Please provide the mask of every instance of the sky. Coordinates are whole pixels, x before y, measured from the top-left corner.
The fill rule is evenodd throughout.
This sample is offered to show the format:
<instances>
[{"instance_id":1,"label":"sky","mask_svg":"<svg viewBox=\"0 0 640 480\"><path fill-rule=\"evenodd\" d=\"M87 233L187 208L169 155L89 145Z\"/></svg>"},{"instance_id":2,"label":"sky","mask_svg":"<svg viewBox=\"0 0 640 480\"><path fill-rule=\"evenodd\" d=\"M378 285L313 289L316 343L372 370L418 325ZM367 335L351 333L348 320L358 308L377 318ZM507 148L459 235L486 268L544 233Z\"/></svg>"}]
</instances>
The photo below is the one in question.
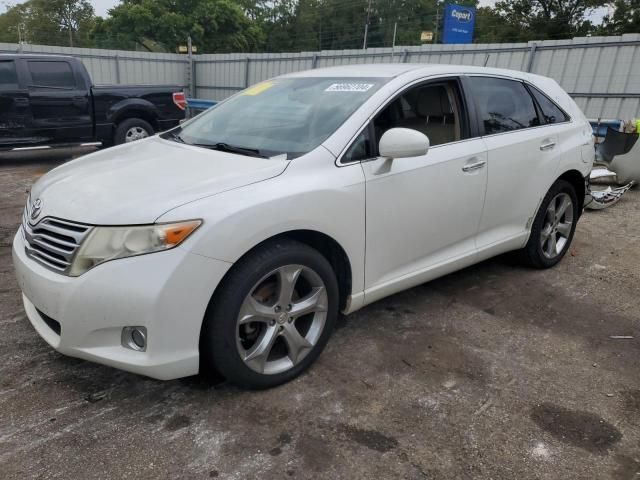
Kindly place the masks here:
<instances>
[{"instance_id":1,"label":"sky","mask_svg":"<svg viewBox=\"0 0 640 480\"><path fill-rule=\"evenodd\" d=\"M96 14L103 17L107 17L107 11L118 3L119 3L119 0L90 0L90 2L93 6ZM607 13L606 8L592 12L591 20L595 23L601 21L604 15ZM8 4L22 3L23 0L0 0L0 13L3 13L6 9ZM496 0L480 0L480 5L491 5L495 4Z\"/></svg>"}]
</instances>

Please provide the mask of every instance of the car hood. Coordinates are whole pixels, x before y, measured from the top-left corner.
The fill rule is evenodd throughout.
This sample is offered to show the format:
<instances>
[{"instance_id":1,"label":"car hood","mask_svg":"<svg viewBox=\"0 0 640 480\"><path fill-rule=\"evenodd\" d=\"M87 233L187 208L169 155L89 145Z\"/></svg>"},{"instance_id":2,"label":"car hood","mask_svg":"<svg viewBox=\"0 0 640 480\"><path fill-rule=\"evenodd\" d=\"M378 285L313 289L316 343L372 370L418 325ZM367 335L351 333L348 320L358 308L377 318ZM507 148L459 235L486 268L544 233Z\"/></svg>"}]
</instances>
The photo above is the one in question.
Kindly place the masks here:
<instances>
[{"instance_id":1,"label":"car hood","mask_svg":"<svg viewBox=\"0 0 640 480\"><path fill-rule=\"evenodd\" d=\"M166 211L189 202L278 176L285 170L289 162L285 160L258 158L199 148L154 137L149 139L104 150L78 159L60 166L42 177L31 189L31 202L40 199L42 203L40 218L51 216L83 223L102 225L116 225L152 223Z\"/></svg>"}]
</instances>

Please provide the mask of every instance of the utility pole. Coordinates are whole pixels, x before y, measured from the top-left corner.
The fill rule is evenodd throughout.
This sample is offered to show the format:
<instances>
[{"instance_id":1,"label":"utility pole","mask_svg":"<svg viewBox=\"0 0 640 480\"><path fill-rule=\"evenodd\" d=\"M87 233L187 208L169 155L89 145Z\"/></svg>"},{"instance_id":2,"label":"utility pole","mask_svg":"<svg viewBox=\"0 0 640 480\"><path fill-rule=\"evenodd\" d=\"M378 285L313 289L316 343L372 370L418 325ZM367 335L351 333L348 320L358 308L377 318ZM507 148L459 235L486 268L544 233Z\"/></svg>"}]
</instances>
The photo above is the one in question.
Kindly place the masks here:
<instances>
[{"instance_id":1,"label":"utility pole","mask_svg":"<svg viewBox=\"0 0 640 480\"><path fill-rule=\"evenodd\" d=\"M17 27L18 28L18 32L19 44L18 51L19 53L23 53L23 47L24 41L22 31L22 24L19 23Z\"/></svg>"},{"instance_id":2,"label":"utility pole","mask_svg":"<svg viewBox=\"0 0 640 480\"><path fill-rule=\"evenodd\" d=\"M440 10L440 2L441 1L437 0L436 4L437 6L436 17L435 32L433 44L437 44L438 40L439 27Z\"/></svg>"},{"instance_id":3,"label":"utility pole","mask_svg":"<svg viewBox=\"0 0 640 480\"><path fill-rule=\"evenodd\" d=\"M396 39L397 27L397 20L394 24L393 38L392 43L392 59L394 52Z\"/></svg>"},{"instance_id":4,"label":"utility pole","mask_svg":"<svg viewBox=\"0 0 640 480\"><path fill-rule=\"evenodd\" d=\"M367 42L368 28L370 20L371 6L372 0L369 0L368 3L367 14L367 18L365 26L364 34L363 49L364 51L367 47Z\"/></svg>"}]
</instances>

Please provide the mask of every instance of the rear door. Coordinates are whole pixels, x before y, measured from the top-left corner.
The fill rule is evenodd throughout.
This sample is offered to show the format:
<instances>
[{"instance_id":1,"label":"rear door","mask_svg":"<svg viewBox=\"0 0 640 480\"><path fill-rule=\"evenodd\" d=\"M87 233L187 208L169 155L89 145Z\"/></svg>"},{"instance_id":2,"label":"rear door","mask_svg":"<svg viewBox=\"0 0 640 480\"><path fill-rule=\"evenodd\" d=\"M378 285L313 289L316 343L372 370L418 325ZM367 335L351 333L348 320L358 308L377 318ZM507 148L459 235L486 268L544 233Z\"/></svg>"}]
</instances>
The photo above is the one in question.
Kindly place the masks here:
<instances>
[{"instance_id":1,"label":"rear door","mask_svg":"<svg viewBox=\"0 0 640 480\"><path fill-rule=\"evenodd\" d=\"M478 245L480 249L496 244L512 241L518 244L525 239L537 207L555 178L560 154L558 131L553 125L545 125L531 95L523 82L513 79L483 76L469 76L465 85L469 85L475 99L479 126L488 150L488 179L486 199L478 234Z\"/></svg>"},{"instance_id":2,"label":"rear door","mask_svg":"<svg viewBox=\"0 0 640 480\"><path fill-rule=\"evenodd\" d=\"M20 85L17 64L14 59L0 59L0 148L12 146L17 146L21 143L27 141L28 134L28 129L31 122L30 115L28 90L25 87Z\"/></svg>"},{"instance_id":3,"label":"rear door","mask_svg":"<svg viewBox=\"0 0 640 480\"><path fill-rule=\"evenodd\" d=\"M85 80L79 72L74 70L70 61L63 59L24 59L26 73L29 79L28 85L30 106L33 119L32 124L33 135L38 137L41 143L47 144L66 143L78 143L91 140L93 136L93 129L89 86L85 84Z\"/></svg>"}]
</instances>

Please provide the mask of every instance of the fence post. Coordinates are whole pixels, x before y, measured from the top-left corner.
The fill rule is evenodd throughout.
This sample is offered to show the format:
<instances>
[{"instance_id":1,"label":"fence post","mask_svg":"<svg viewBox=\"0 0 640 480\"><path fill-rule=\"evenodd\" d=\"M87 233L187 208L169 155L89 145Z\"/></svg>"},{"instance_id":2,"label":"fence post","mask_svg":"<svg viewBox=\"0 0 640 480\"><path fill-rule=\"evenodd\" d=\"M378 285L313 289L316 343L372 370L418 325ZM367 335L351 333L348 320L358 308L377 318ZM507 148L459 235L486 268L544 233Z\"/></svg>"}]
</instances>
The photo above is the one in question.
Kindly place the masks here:
<instances>
[{"instance_id":1,"label":"fence post","mask_svg":"<svg viewBox=\"0 0 640 480\"><path fill-rule=\"evenodd\" d=\"M314 53L312 59L312 69L315 69L317 66L318 55Z\"/></svg>"},{"instance_id":2,"label":"fence post","mask_svg":"<svg viewBox=\"0 0 640 480\"><path fill-rule=\"evenodd\" d=\"M189 89L190 89L189 93L191 97L197 98L197 78L196 76L197 72L196 67L197 69L197 61L192 58L190 66L190 82Z\"/></svg>"},{"instance_id":3,"label":"fence post","mask_svg":"<svg viewBox=\"0 0 640 480\"><path fill-rule=\"evenodd\" d=\"M408 55L409 53L408 49L406 49L403 51L402 58L401 62L403 63L407 63L408 59Z\"/></svg>"},{"instance_id":4,"label":"fence post","mask_svg":"<svg viewBox=\"0 0 640 480\"><path fill-rule=\"evenodd\" d=\"M119 55L120 54L116 53L114 58L115 60L115 68L116 80L116 84L120 84L121 82L120 63L119 59Z\"/></svg>"},{"instance_id":5,"label":"fence post","mask_svg":"<svg viewBox=\"0 0 640 480\"><path fill-rule=\"evenodd\" d=\"M536 51L537 45L534 41L534 43L532 43L530 48L528 62L526 72L531 72L534 62Z\"/></svg>"},{"instance_id":6,"label":"fence post","mask_svg":"<svg viewBox=\"0 0 640 480\"><path fill-rule=\"evenodd\" d=\"M245 71L244 86L245 88L249 87L249 70L250 58L248 57L246 57L245 62Z\"/></svg>"},{"instance_id":7,"label":"fence post","mask_svg":"<svg viewBox=\"0 0 640 480\"><path fill-rule=\"evenodd\" d=\"M195 97L194 78L194 69L193 52L192 39L190 34L187 39L187 54L188 52L187 74L188 78L187 79L188 88L189 92L188 92L191 97Z\"/></svg>"}]
</instances>

